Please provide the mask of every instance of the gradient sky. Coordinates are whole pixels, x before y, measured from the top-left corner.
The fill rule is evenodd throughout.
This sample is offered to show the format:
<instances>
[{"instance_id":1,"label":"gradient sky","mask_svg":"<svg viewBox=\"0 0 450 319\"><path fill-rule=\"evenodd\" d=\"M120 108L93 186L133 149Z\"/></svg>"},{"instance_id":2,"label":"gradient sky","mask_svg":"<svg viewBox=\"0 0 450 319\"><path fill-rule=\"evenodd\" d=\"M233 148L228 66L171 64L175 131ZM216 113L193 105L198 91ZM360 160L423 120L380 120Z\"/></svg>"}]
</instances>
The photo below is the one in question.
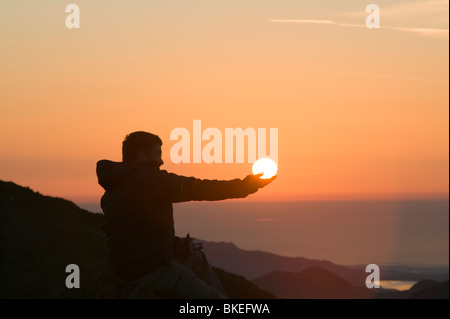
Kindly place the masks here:
<instances>
[{"instance_id":1,"label":"gradient sky","mask_svg":"<svg viewBox=\"0 0 450 319\"><path fill-rule=\"evenodd\" d=\"M102 158L121 161L121 142L127 133L143 129L158 134L164 141L163 150L164 168L175 173L203 178L226 179L245 176L251 172L251 164L172 164L169 156L170 148L176 142L169 139L171 129L183 126L192 132L192 120L201 119L203 127L230 128L278 128L279 177L273 184L251 197L258 200L295 199L433 198L449 196L449 100L448 1L376 1L381 10L381 29L367 29L365 25L365 1L260 1L165 0L161 1L74 1L81 10L81 29L65 28L65 6L72 2L15 0L0 2L0 133L0 179L14 181L47 195L64 197L78 202L97 201L102 193L95 176L95 162Z\"/></svg>"}]
</instances>

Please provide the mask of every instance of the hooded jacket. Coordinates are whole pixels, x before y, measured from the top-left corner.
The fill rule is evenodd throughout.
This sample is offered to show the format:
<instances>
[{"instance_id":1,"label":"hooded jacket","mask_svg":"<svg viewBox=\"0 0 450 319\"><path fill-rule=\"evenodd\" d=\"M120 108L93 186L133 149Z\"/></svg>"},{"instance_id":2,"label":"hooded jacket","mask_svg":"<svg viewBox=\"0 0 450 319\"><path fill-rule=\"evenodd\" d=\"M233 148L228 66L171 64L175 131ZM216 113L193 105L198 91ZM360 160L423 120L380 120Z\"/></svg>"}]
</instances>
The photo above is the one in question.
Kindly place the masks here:
<instances>
[{"instance_id":1,"label":"hooded jacket","mask_svg":"<svg viewBox=\"0 0 450 319\"><path fill-rule=\"evenodd\" d=\"M102 227L106 237L107 250L109 263L116 274L124 280L135 280L169 263L172 257L172 247L175 236L172 203L196 200L221 200L231 198L242 198L257 191L257 187L252 184L240 179L226 181L212 180L203 180L192 177L181 176L156 168L150 168L141 163L131 162L114 162L106 160L102 160L97 163L96 170L99 184L104 188L105 192L101 199L101 206L104 213L104 219Z\"/></svg>"}]
</instances>

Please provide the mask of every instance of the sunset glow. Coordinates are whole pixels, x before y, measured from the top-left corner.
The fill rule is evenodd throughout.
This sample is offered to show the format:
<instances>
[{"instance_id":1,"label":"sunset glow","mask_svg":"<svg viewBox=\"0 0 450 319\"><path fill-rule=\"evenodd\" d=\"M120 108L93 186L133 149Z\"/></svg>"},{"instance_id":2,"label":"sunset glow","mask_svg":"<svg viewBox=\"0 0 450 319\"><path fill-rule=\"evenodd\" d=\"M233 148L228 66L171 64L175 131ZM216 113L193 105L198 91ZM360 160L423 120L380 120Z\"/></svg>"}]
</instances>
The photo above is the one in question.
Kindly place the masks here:
<instances>
[{"instance_id":1,"label":"sunset glow","mask_svg":"<svg viewBox=\"0 0 450 319\"><path fill-rule=\"evenodd\" d=\"M0 3L0 33L1 37L0 122L0 176L48 195L64 197L77 202L98 202L102 192L95 175L95 162L103 158L121 162L121 143L126 134L140 129L160 135L163 142L163 169L182 175L219 179L244 178L251 170L251 163L172 163L169 152L176 141L170 141L170 132L177 127L191 128L194 120L201 120L203 128L278 128L278 163L284 170L271 187L251 196L248 200L287 200L448 198L449 180L448 1L377 1L382 13L380 30L364 28L366 14L360 2L302 1L261 2L257 1L133 1L121 2L80 0L81 29L67 29L64 22L67 15L64 3L46 0L35 2L17 0ZM202 139L201 150L209 142Z\"/></svg>"}]
</instances>

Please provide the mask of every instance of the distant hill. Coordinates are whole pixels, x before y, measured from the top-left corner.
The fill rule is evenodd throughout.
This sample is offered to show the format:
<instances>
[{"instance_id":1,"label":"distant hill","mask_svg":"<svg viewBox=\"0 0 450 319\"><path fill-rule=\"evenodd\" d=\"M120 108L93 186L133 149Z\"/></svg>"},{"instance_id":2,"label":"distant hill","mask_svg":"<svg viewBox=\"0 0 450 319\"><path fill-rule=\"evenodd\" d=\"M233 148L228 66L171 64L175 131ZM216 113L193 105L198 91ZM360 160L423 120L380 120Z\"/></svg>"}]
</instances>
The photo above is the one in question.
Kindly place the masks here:
<instances>
[{"instance_id":1,"label":"distant hill","mask_svg":"<svg viewBox=\"0 0 450 319\"><path fill-rule=\"evenodd\" d=\"M370 298L383 299L449 299L449 281L441 283L431 280L422 280L415 284L411 289L404 291L400 291L389 289L368 289L364 287L355 287L345 280L333 273L319 267L309 267L298 273L284 272L274 272L255 279L253 282L259 287L271 292L280 298L287 299L366 299Z\"/></svg>"},{"instance_id":2,"label":"distant hill","mask_svg":"<svg viewBox=\"0 0 450 319\"><path fill-rule=\"evenodd\" d=\"M58 297L81 298L113 298L124 297L123 292L107 266L106 258L105 239L101 229L102 215L94 214L80 208L73 203L64 199L44 196L26 187L22 187L10 182L0 181L0 298L54 298ZM251 299L275 298L275 296L258 288L243 277L229 273L220 269L214 268L230 298ZM73 263L80 267L81 279L81 288L68 290L65 285L65 280L68 275L65 271L66 266Z\"/></svg>"},{"instance_id":3,"label":"distant hill","mask_svg":"<svg viewBox=\"0 0 450 319\"><path fill-rule=\"evenodd\" d=\"M296 273L282 272L273 272L253 280L256 285L275 294L280 298L291 299L345 299L349 298L354 299L361 298L359 299L375 298L375 292L364 287L357 288L353 286L347 281L329 271L319 267L313 266Z\"/></svg>"},{"instance_id":4,"label":"distant hill","mask_svg":"<svg viewBox=\"0 0 450 319\"><path fill-rule=\"evenodd\" d=\"M239 248L232 243L218 242L209 242L201 240L204 244L204 249L208 256L210 263L226 270L243 276L250 280L254 279L275 271L297 272L310 267L318 267L333 272L352 284L354 286L365 286L365 279L367 276L365 269L366 265L346 266L338 265L326 260L316 260L299 257L287 257L261 251L250 251ZM419 281L425 278L441 282L449 279L449 272L448 267L437 267L394 265L379 265L383 280Z\"/></svg>"},{"instance_id":5,"label":"distant hill","mask_svg":"<svg viewBox=\"0 0 450 319\"><path fill-rule=\"evenodd\" d=\"M231 272L242 275L251 280L274 271L298 272L304 269L312 267L319 267L334 273L340 276L354 285L364 286L367 275L364 269L355 269L337 265L325 260L313 260L301 257L285 257L266 252L258 251L248 251L240 249L232 243L226 243L204 242L204 250L211 264L219 266L224 269Z\"/></svg>"},{"instance_id":6,"label":"distant hill","mask_svg":"<svg viewBox=\"0 0 450 319\"><path fill-rule=\"evenodd\" d=\"M432 280L422 280L415 284L410 290L410 298L415 299L449 299L449 282L448 280L442 283L437 282Z\"/></svg>"}]
</instances>

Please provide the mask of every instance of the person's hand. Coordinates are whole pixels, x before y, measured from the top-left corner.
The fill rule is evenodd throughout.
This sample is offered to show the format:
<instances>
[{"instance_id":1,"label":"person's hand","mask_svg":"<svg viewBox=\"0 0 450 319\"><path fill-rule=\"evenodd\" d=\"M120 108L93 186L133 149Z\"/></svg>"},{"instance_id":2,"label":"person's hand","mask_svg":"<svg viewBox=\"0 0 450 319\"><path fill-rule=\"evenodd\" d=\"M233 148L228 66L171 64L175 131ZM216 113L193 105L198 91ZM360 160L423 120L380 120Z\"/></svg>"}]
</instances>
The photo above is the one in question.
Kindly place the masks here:
<instances>
[{"instance_id":1,"label":"person's hand","mask_svg":"<svg viewBox=\"0 0 450 319\"><path fill-rule=\"evenodd\" d=\"M250 187L257 190L258 189L264 187L276 179L276 175L268 179L262 179L261 176L263 176L263 173L259 173L261 174L252 175L254 174L248 175L244 178L244 183Z\"/></svg>"}]
</instances>

